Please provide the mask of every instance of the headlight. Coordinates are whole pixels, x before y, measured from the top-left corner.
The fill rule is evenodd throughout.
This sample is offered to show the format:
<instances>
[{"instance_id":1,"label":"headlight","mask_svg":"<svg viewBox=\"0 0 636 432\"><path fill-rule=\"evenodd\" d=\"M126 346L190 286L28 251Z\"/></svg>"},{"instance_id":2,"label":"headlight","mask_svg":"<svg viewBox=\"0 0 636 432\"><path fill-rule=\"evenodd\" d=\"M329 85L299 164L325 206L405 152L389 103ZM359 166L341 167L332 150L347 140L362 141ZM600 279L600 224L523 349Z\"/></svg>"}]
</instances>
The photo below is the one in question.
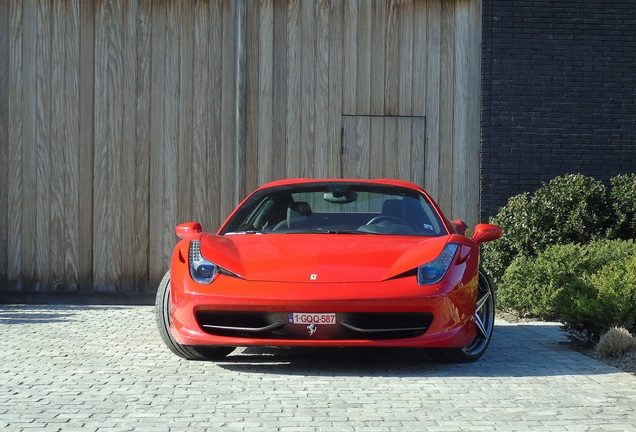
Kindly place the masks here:
<instances>
[{"instance_id":1,"label":"headlight","mask_svg":"<svg viewBox=\"0 0 636 432\"><path fill-rule=\"evenodd\" d=\"M200 251L200 241L190 241L189 258L190 274L192 279L199 283L206 284L210 284L216 277L218 273L218 266L202 257Z\"/></svg>"},{"instance_id":2,"label":"headlight","mask_svg":"<svg viewBox=\"0 0 636 432\"><path fill-rule=\"evenodd\" d=\"M427 285L439 282L443 278L451 264L454 256L458 248L458 244L454 243L449 243L444 248L440 255L434 260L419 267L417 272L418 284L423 285Z\"/></svg>"}]
</instances>

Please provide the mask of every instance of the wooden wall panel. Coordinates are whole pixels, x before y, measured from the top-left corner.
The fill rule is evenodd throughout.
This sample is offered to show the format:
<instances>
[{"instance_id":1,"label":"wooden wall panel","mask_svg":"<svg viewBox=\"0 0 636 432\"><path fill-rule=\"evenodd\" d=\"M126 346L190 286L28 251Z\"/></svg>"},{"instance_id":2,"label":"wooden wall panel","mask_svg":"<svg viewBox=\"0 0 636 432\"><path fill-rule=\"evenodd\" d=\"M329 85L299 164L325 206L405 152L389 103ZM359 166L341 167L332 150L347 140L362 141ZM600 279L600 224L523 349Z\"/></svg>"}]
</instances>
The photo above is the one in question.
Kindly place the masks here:
<instances>
[{"instance_id":1,"label":"wooden wall panel","mask_svg":"<svg viewBox=\"0 0 636 432\"><path fill-rule=\"evenodd\" d=\"M407 178L426 186L450 217L463 217L471 224L477 221L478 195L480 0L326 0L312 1L290 0L146 0L85 2L80 0L10 0L0 5L0 164L6 167L0 174L0 290L48 290L151 291L167 267L175 240L174 224L196 219L214 232L237 202L260 183L286 177L383 176ZM368 118L348 126L347 116ZM343 146L352 139L354 148Z\"/></svg>"},{"instance_id":2,"label":"wooden wall panel","mask_svg":"<svg viewBox=\"0 0 636 432\"><path fill-rule=\"evenodd\" d=\"M10 11L8 2L2 2L0 5L0 95L4 96L4 101L0 102L0 168L0 211L0 286L7 284L8 260L8 252L6 247L8 236L8 213L2 209L8 209L9 176L9 147L7 144L9 141L9 81L8 75L10 58L9 37L9 29Z\"/></svg>"}]
</instances>

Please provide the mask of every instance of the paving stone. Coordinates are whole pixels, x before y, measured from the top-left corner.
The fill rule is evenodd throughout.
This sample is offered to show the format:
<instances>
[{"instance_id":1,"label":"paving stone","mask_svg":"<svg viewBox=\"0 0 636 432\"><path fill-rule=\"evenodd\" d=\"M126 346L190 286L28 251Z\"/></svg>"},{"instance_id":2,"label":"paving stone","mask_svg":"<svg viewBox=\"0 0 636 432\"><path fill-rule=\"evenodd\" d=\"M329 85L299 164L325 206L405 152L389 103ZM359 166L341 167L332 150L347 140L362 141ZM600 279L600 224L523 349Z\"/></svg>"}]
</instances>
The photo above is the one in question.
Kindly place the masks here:
<instances>
[{"instance_id":1,"label":"paving stone","mask_svg":"<svg viewBox=\"0 0 636 432\"><path fill-rule=\"evenodd\" d=\"M23 306L0 305L0 429L10 431L185 431L384 431L409 430L612 431L636 431L636 377L570 350L557 323L510 324L499 320L488 353L477 363L457 365L432 362L424 350L400 349L291 349L253 348L237 349L229 358L218 362L189 362L172 355L164 346L156 330L151 306Z\"/></svg>"}]
</instances>

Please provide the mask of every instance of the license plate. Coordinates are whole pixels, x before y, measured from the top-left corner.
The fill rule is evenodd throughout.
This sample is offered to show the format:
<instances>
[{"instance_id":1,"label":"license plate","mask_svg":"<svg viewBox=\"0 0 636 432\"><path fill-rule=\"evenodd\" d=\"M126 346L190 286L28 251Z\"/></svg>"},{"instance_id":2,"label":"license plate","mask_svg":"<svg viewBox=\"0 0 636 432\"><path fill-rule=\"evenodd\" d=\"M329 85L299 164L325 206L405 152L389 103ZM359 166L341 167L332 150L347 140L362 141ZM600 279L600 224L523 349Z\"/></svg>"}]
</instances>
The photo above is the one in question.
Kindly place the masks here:
<instances>
[{"instance_id":1,"label":"license plate","mask_svg":"<svg viewBox=\"0 0 636 432\"><path fill-rule=\"evenodd\" d=\"M289 313L288 322L294 324L308 325L312 324L319 325L332 325L336 324L336 313Z\"/></svg>"}]
</instances>

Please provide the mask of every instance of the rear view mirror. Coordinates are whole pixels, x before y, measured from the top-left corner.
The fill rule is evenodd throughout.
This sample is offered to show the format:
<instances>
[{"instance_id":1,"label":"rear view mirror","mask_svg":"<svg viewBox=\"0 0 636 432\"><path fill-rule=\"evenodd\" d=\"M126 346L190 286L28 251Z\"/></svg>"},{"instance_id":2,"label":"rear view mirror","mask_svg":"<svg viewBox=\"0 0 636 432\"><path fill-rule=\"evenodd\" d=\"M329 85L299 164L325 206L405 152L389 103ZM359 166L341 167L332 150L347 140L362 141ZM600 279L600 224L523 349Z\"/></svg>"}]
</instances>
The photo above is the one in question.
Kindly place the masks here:
<instances>
[{"instance_id":1,"label":"rear view mirror","mask_svg":"<svg viewBox=\"0 0 636 432\"><path fill-rule=\"evenodd\" d=\"M338 204L342 204L354 202L357 198L357 193L352 191L334 190L336 191L331 191L323 193L323 199L330 203Z\"/></svg>"}]
</instances>

